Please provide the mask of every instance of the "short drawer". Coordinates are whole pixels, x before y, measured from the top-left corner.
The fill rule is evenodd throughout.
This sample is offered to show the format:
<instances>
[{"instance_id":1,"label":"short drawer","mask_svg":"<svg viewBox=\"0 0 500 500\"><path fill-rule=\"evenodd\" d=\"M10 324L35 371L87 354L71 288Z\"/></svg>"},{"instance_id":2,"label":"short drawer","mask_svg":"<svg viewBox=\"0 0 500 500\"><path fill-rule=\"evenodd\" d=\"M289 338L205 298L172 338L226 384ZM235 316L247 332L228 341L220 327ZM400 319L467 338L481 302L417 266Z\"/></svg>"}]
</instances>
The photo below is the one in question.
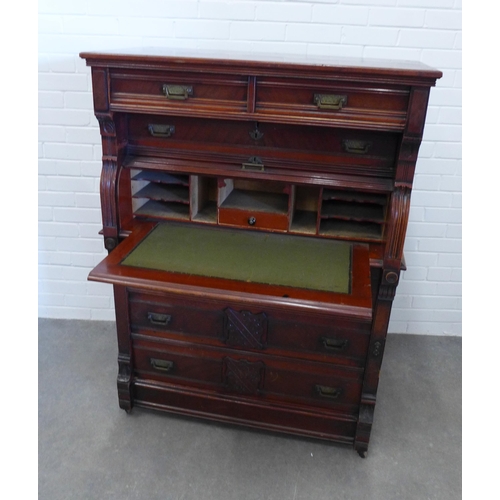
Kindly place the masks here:
<instances>
[{"instance_id":1,"label":"short drawer","mask_svg":"<svg viewBox=\"0 0 500 500\"><path fill-rule=\"evenodd\" d=\"M163 109L175 110L181 114L190 110L209 111L215 108L228 111L232 110L241 111L246 109L247 93L247 82L244 77L237 75L220 75L207 73L154 71L140 70L117 70L110 70L110 106L116 108L131 106L139 106L149 109Z\"/></svg>"},{"instance_id":2,"label":"short drawer","mask_svg":"<svg viewBox=\"0 0 500 500\"><path fill-rule=\"evenodd\" d=\"M409 89L402 87L378 87L360 84L344 84L340 82L310 81L302 81L297 79L269 78L258 78L256 94L256 113L291 116L299 114L303 117L310 117L318 120L325 119L334 122L342 122L366 126L370 128L403 129L405 125L409 96Z\"/></svg>"},{"instance_id":3,"label":"short drawer","mask_svg":"<svg viewBox=\"0 0 500 500\"><path fill-rule=\"evenodd\" d=\"M144 330L149 331L152 336L160 337L165 333L181 336L203 337L207 339L220 339L224 322L224 314L222 308L200 304L191 304L187 301L172 296L135 292L129 294L129 312L132 331L140 332Z\"/></svg>"},{"instance_id":4,"label":"short drawer","mask_svg":"<svg viewBox=\"0 0 500 500\"><path fill-rule=\"evenodd\" d=\"M359 369L338 367L332 364L321 363L247 352L241 354L237 351L181 342L169 342L157 343L137 338L134 341L134 364L135 376L142 380L153 380L222 393L271 400L288 401L293 403L326 408L338 408L348 413L355 412L359 405L363 371Z\"/></svg>"},{"instance_id":5,"label":"short drawer","mask_svg":"<svg viewBox=\"0 0 500 500\"><path fill-rule=\"evenodd\" d=\"M305 356L309 353L314 353L323 361L332 361L338 363L352 363L358 366L364 366L368 348L370 335L370 324L346 319L341 317L325 318L309 318L283 314L273 316L269 324L269 337L276 344L295 353L298 357Z\"/></svg>"},{"instance_id":6,"label":"short drawer","mask_svg":"<svg viewBox=\"0 0 500 500\"><path fill-rule=\"evenodd\" d=\"M276 214L253 210L253 211L225 208L219 208L218 220L219 224L249 228L260 229L266 229L284 231L288 229L289 222L288 213Z\"/></svg>"},{"instance_id":7,"label":"short drawer","mask_svg":"<svg viewBox=\"0 0 500 500\"><path fill-rule=\"evenodd\" d=\"M251 310L233 305L199 301L196 304L171 296L132 292L129 301L130 319L132 331L154 340L160 341L174 339L248 351L274 353L302 359L311 359L351 366L364 366L369 341L370 323L339 316L320 317L303 314L296 314L267 308Z\"/></svg>"}]
</instances>

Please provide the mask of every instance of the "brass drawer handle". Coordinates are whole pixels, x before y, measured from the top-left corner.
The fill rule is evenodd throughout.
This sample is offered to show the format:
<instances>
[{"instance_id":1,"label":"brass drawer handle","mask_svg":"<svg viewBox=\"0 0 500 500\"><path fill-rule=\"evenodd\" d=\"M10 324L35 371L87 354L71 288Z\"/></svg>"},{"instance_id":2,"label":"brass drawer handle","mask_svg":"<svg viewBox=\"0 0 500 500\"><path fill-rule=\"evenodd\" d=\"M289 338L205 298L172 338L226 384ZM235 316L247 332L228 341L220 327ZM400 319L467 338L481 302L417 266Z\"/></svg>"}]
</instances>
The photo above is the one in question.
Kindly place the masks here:
<instances>
[{"instance_id":1,"label":"brass drawer handle","mask_svg":"<svg viewBox=\"0 0 500 500\"><path fill-rule=\"evenodd\" d=\"M171 137L175 132L175 125L152 124L148 124L148 130L151 136L155 137L159 137L166 138Z\"/></svg>"},{"instance_id":2,"label":"brass drawer handle","mask_svg":"<svg viewBox=\"0 0 500 500\"><path fill-rule=\"evenodd\" d=\"M314 102L319 109L325 109L340 110L347 105L347 95L322 94L314 94Z\"/></svg>"},{"instance_id":3,"label":"brass drawer handle","mask_svg":"<svg viewBox=\"0 0 500 500\"><path fill-rule=\"evenodd\" d=\"M264 171L264 165L261 158L257 156L254 156L249 158L247 162L243 162L242 165L242 170L257 170Z\"/></svg>"},{"instance_id":4,"label":"brass drawer handle","mask_svg":"<svg viewBox=\"0 0 500 500\"><path fill-rule=\"evenodd\" d=\"M193 95L193 87L191 86L164 84L163 87L163 92L168 99L173 100L185 100L189 97Z\"/></svg>"},{"instance_id":5,"label":"brass drawer handle","mask_svg":"<svg viewBox=\"0 0 500 500\"><path fill-rule=\"evenodd\" d=\"M174 363L173 361L163 360L162 359L150 358L150 363L153 368L160 371L167 372L171 371L173 369Z\"/></svg>"},{"instance_id":6,"label":"brass drawer handle","mask_svg":"<svg viewBox=\"0 0 500 500\"><path fill-rule=\"evenodd\" d=\"M334 351L338 351L346 348L348 344L348 340L346 339L338 339L334 338L322 337L321 341L322 340L324 348L328 350Z\"/></svg>"},{"instance_id":7,"label":"brass drawer handle","mask_svg":"<svg viewBox=\"0 0 500 500\"><path fill-rule=\"evenodd\" d=\"M355 140L348 140L346 139L342 141L343 150L349 153L360 154L367 154L370 149L373 143L369 141Z\"/></svg>"},{"instance_id":8,"label":"brass drawer handle","mask_svg":"<svg viewBox=\"0 0 500 500\"><path fill-rule=\"evenodd\" d=\"M316 391L319 395L319 396L330 399L336 399L340 396L342 392L342 388L337 388L319 385L315 386Z\"/></svg>"},{"instance_id":9,"label":"brass drawer handle","mask_svg":"<svg viewBox=\"0 0 500 500\"><path fill-rule=\"evenodd\" d=\"M151 312L148 312L148 319L151 324L165 326L171 321L171 315L164 314Z\"/></svg>"}]
</instances>

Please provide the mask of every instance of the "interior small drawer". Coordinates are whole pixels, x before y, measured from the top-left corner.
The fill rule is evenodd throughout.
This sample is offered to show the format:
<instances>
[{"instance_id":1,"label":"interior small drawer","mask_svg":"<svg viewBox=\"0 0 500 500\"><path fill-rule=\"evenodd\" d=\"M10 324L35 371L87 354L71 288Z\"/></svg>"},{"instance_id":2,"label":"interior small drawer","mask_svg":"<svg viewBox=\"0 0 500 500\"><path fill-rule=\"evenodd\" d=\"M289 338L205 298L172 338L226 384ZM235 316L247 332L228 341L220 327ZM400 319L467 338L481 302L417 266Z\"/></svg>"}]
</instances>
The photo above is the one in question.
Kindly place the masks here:
<instances>
[{"instance_id":1,"label":"interior small drawer","mask_svg":"<svg viewBox=\"0 0 500 500\"><path fill-rule=\"evenodd\" d=\"M279 182L254 181L228 178L219 180L218 205L218 224L223 225L237 226L252 229L261 229L283 231L287 231L289 226L290 198L290 185Z\"/></svg>"},{"instance_id":2,"label":"interior small drawer","mask_svg":"<svg viewBox=\"0 0 500 500\"><path fill-rule=\"evenodd\" d=\"M169 109L187 113L190 109L208 109L217 108L223 110L245 110L247 98L247 82L244 77L237 75L222 75L207 73L201 73L174 71L123 70L117 69L110 71L110 101L111 107L116 106L138 105L160 109Z\"/></svg>"},{"instance_id":3,"label":"interior small drawer","mask_svg":"<svg viewBox=\"0 0 500 500\"><path fill-rule=\"evenodd\" d=\"M262 212L262 211L227 208L219 207L218 222L222 225L236 226L248 228L284 231L288 230L289 221L287 213L282 214Z\"/></svg>"},{"instance_id":4,"label":"interior small drawer","mask_svg":"<svg viewBox=\"0 0 500 500\"><path fill-rule=\"evenodd\" d=\"M402 87L377 87L360 84L345 84L341 82L313 81L307 81L296 79L272 78L258 78L256 93L256 112L260 113L281 114L285 115L299 114L303 117L309 116L320 120L324 118L332 123L345 121L358 125L367 125L372 128L404 129L410 89Z\"/></svg>"},{"instance_id":5,"label":"interior small drawer","mask_svg":"<svg viewBox=\"0 0 500 500\"><path fill-rule=\"evenodd\" d=\"M158 344L137 338L134 342L134 368L137 379L152 380L239 396L247 396L326 408L337 408L347 412L355 412L360 398L363 370L339 367L331 364L319 363L246 352L240 352L181 342L165 342Z\"/></svg>"}]
</instances>

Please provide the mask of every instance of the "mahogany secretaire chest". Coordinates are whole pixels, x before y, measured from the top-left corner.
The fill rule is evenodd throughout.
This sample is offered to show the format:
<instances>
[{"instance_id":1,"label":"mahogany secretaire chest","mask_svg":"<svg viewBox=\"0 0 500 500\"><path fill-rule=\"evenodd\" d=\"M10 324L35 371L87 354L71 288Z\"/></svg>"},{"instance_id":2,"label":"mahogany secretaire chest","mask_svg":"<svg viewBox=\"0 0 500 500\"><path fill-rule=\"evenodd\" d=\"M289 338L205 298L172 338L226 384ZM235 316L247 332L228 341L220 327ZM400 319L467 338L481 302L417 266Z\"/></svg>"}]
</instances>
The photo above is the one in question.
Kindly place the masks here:
<instances>
[{"instance_id":1,"label":"mahogany secretaire chest","mask_svg":"<svg viewBox=\"0 0 500 500\"><path fill-rule=\"evenodd\" d=\"M442 73L419 63L385 63L363 60L301 60L212 55L81 53L92 71L94 109L102 135L103 163L101 179L102 233L109 254L90 274L89 279L113 284L118 338L118 397L120 407L130 412L133 405L350 444L362 456L366 456L373 419L379 375L392 304L403 264L403 251L415 166L424 126L430 88Z\"/></svg>"}]
</instances>

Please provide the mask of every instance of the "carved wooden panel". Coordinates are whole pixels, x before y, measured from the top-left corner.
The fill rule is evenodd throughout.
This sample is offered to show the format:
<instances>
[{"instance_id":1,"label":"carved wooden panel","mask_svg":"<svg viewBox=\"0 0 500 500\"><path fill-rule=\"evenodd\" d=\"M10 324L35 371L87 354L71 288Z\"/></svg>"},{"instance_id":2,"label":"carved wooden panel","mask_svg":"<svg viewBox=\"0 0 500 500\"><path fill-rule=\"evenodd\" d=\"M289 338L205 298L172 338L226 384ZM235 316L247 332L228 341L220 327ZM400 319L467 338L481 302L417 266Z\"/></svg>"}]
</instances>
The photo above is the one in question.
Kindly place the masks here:
<instances>
[{"instance_id":1,"label":"carved wooden panel","mask_svg":"<svg viewBox=\"0 0 500 500\"><path fill-rule=\"evenodd\" d=\"M118 166L116 161L107 160L103 160L103 167L101 173L100 185L102 218L104 228L113 227L116 233L117 221L117 209L116 205L117 199L116 189L117 185ZM116 236L116 234L112 234L111 236Z\"/></svg>"},{"instance_id":2,"label":"carved wooden panel","mask_svg":"<svg viewBox=\"0 0 500 500\"><path fill-rule=\"evenodd\" d=\"M227 357L223 361L223 382L224 386L228 391L240 394L258 394L262 386L264 374L265 366L263 362L252 362L242 359L234 359Z\"/></svg>"},{"instance_id":3,"label":"carved wooden panel","mask_svg":"<svg viewBox=\"0 0 500 500\"><path fill-rule=\"evenodd\" d=\"M248 311L236 311L230 308L225 309L224 328L224 335L226 344L233 346L256 349L264 349L266 345L267 335L267 318L265 313L255 314Z\"/></svg>"},{"instance_id":4,"label":"carved wooden panel","mask_svg":"<svg viewBox=\"0 0 500 500\"><path fill-rule=\"evenodd\" d=\"M398 262L402 259L403 250L410 208L411 189L407 187L397 187L393 193L391 198L390 217L393 222L389 232L387 249L386 252L386 259L394 260Z\"/></svg>"}]
</instances>

